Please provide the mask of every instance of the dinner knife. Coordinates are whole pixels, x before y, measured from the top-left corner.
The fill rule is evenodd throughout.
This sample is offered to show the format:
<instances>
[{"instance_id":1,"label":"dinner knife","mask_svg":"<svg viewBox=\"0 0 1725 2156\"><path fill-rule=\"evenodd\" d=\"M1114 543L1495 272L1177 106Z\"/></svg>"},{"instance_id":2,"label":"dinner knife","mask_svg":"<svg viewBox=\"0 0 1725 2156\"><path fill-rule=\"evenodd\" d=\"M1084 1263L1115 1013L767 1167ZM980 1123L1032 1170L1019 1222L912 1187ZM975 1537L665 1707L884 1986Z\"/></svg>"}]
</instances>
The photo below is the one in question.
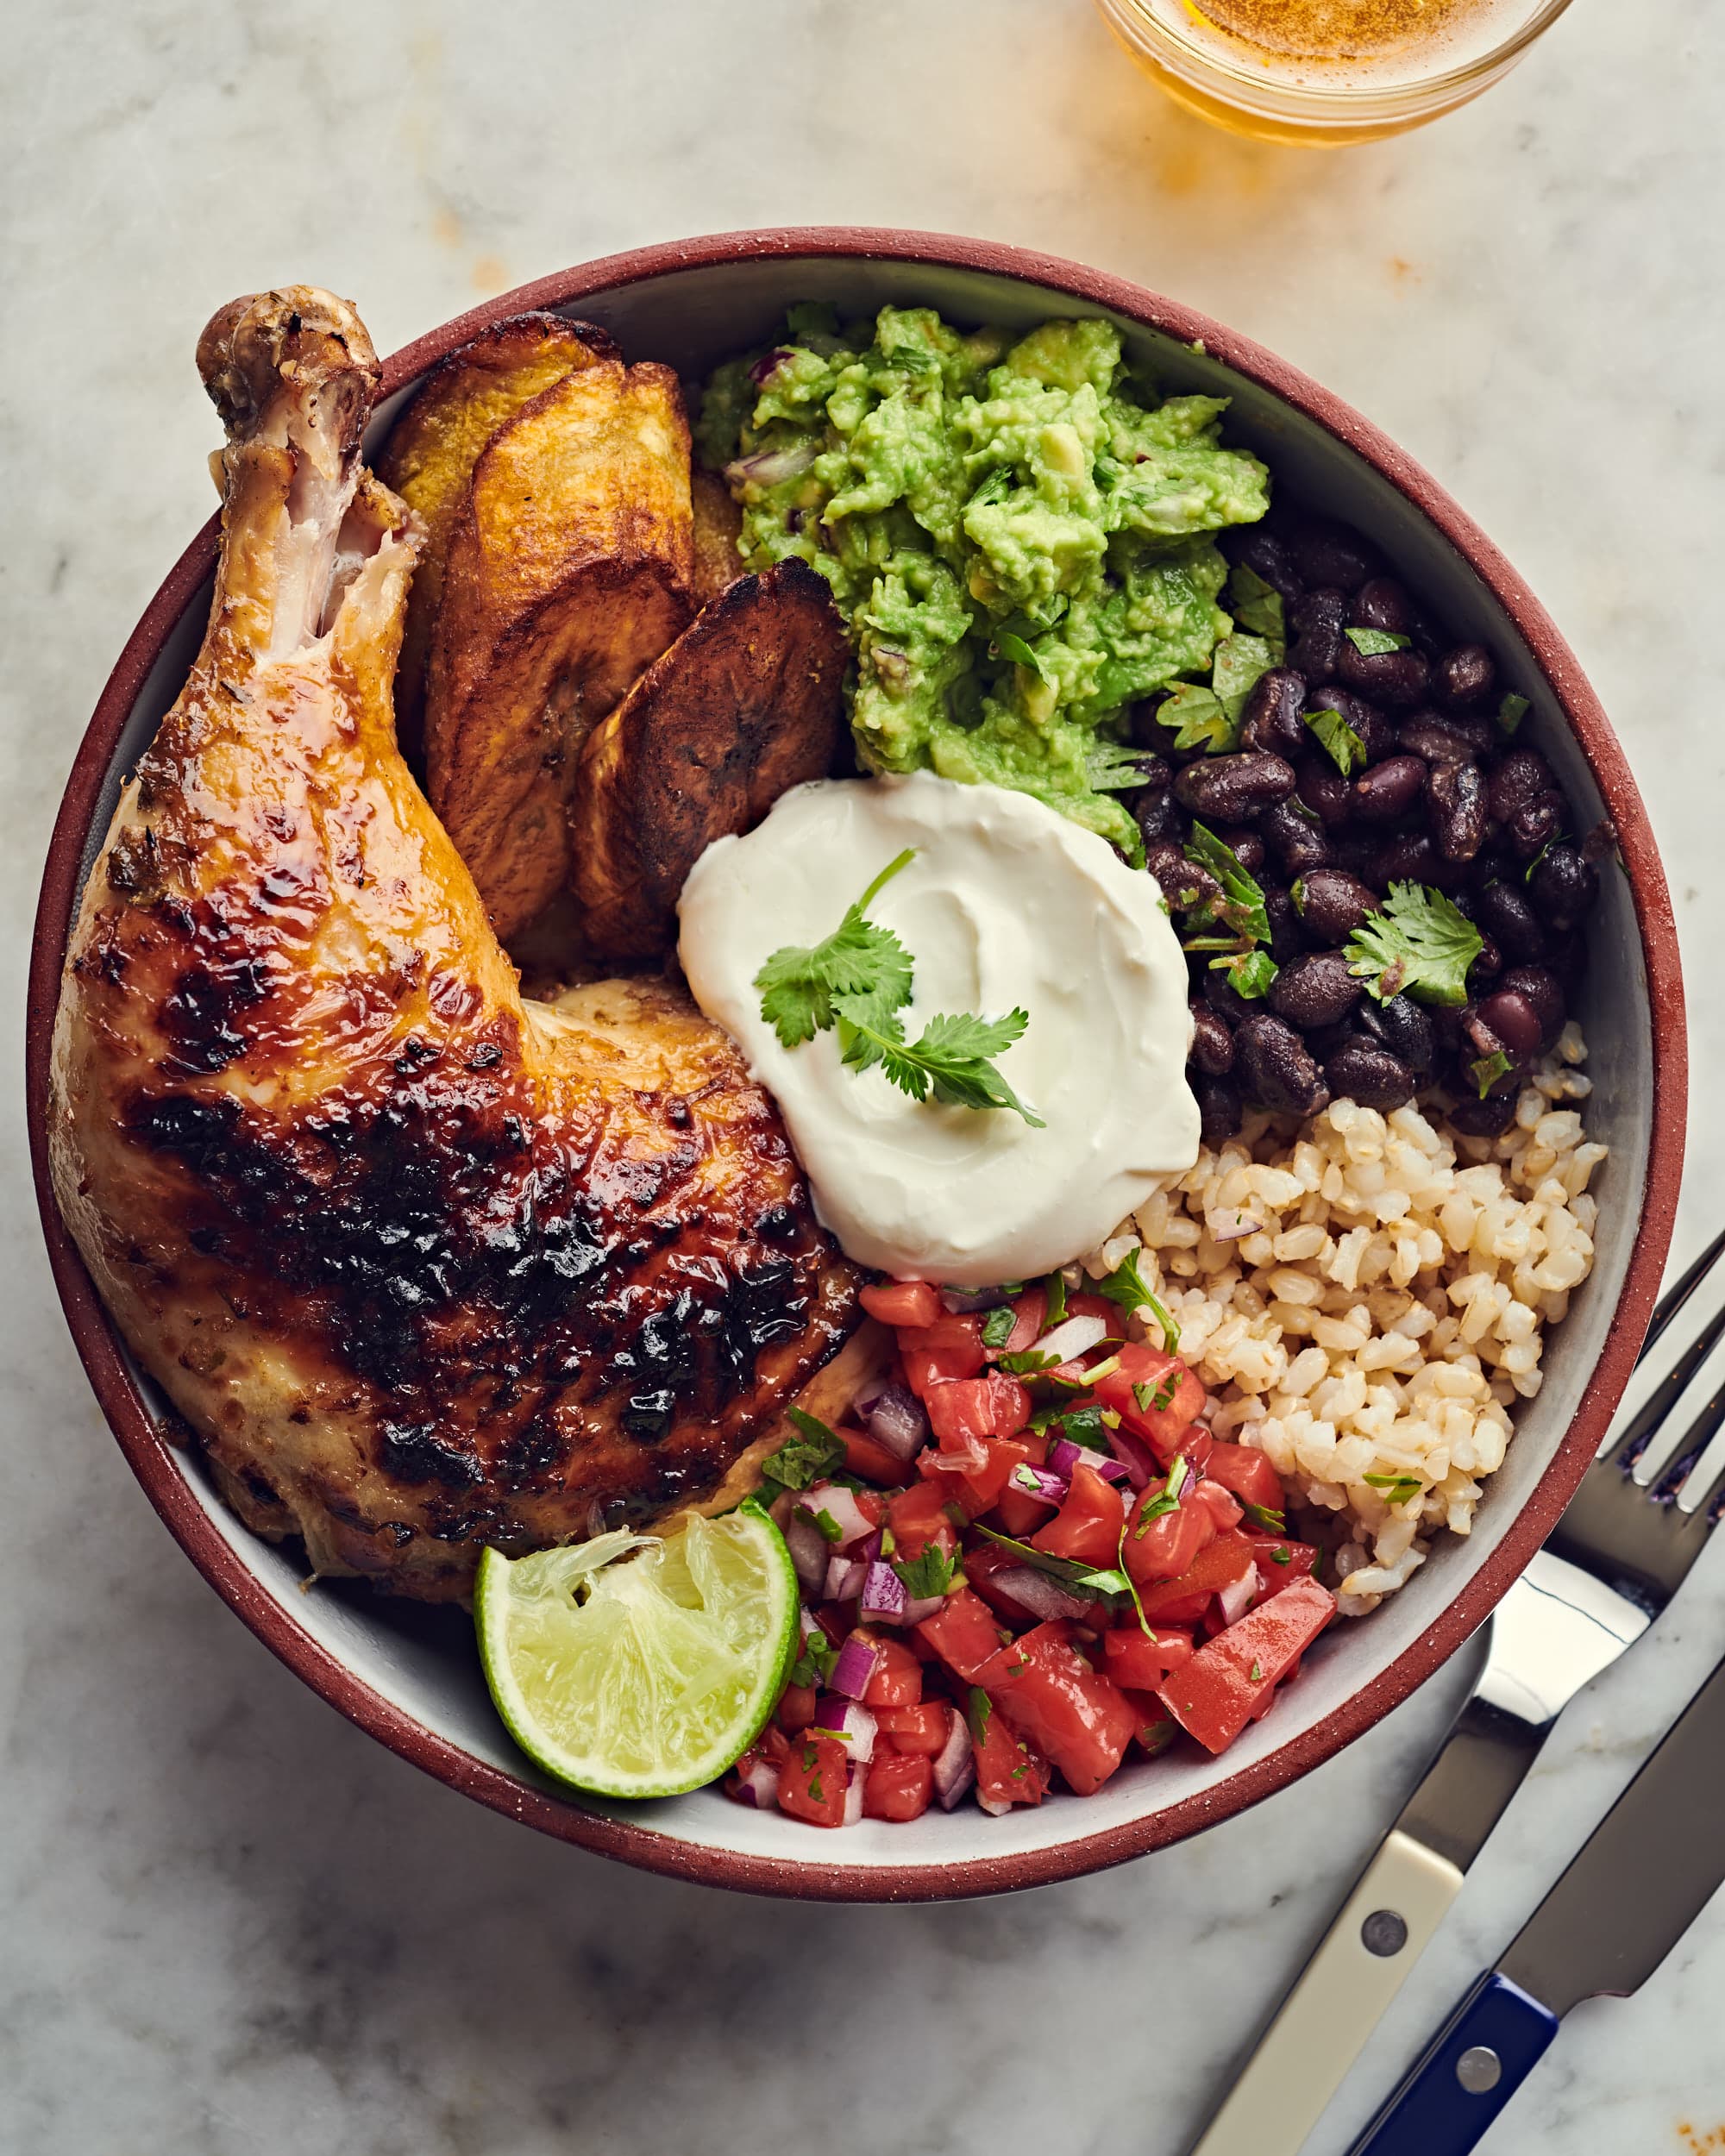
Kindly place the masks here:
<instances>
[{"instance_id":1,"label":"dinner knife","mask_svg":"<svg viewBox=\"0 0 1725 2156\"><path fill-rule=\"evenodd\" d=\"M1601 1995L1628 1996L1656 1970L1725 1877L1725 1836L1719 1832L1719 1791L1725 1780L1725 1663L1721 1664L1494 1968L1485 1972L1352 2150L1349 2156L1468 2156L1555 2038L1562 2017L1581 1999Z\"/></svg>"}]
</instances>

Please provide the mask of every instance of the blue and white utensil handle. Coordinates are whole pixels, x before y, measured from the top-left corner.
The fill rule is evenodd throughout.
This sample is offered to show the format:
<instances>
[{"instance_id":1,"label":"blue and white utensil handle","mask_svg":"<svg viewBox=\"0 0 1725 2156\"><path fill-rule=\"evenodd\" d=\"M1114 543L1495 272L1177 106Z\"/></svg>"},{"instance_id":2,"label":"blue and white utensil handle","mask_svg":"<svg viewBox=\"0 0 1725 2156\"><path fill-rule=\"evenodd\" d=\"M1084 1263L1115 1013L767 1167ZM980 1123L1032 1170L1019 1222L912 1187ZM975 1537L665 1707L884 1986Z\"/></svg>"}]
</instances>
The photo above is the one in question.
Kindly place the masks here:
<instances>
[{"instance_id":1,"label":"blue and white utensil handle","mask_svg":"<svg viewBox=\"0 0 1725 2156\"><path fill-rule=\"evenodd\" d=\"M1548 2047L1560 2026L1557 2015L1495 1969L1480 1978L1448 2024L1351 2152L1349 2156L1469 2156Z\"/></svg>"}]
</instances>

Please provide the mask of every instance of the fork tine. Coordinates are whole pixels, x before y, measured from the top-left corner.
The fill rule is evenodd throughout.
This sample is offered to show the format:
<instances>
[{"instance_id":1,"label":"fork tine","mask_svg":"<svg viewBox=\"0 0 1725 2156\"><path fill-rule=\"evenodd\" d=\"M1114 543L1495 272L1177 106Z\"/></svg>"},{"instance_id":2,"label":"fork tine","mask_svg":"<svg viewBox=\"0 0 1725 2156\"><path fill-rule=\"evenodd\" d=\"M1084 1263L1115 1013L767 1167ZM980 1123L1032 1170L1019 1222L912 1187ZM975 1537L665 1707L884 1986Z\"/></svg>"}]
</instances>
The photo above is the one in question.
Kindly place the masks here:
<instances>
[{"instance_id":1,"label":"fork tine","mask_svg":"<svg viewBox=\"0 0 1725 2156\"><path fill-rule=\"evenodd\" d=\"M1725 1231L1722 1231L1660 1298L1651 1318L1638 1361L1644 1358L1682 1309L1725 1250Z\"/></svg>"},{"instance_id":2,"label":"fork tine","mask_svg":"<svg viewBox=\"0 0 1725 2156\"><path fill-rule=\"evenodd\" d=\"M1725 1331L1725 1308L1723 1305L1652 1393L1622 1434L1603 1456L1628 1472L1637 1463ZM1678 1285L1685 1296L1693 1290L1688 1274ZM1656 1311L1655 1326L1669 1324L1672 1311L1662 1319ZM1725 1237L1721 1238L1714 1250L1725 1247Z\"/></svg>"}]
</instances>

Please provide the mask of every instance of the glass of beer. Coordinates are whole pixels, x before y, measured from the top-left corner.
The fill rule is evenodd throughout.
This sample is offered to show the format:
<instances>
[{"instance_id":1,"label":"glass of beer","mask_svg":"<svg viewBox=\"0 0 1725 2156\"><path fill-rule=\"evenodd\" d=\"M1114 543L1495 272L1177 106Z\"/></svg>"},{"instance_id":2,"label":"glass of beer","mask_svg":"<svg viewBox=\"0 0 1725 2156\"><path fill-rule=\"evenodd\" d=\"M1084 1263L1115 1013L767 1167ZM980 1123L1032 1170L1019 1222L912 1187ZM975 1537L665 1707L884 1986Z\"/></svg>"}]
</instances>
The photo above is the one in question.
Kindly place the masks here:
<instances>
[{"instance_id":1,"label":"glass of beer","mask_svg":"<svg viewBox=\"0 0 1725 2156\"><path fill-rule=\"evenodd\" d=\"M1566 8L1570 0L1096 0L1105 20L1132 57L1179 103L1208 120L1258 139L1314 145L1352 143L1402 132L1464 103L1499 79Z\"/></svg>"}]
</instances>

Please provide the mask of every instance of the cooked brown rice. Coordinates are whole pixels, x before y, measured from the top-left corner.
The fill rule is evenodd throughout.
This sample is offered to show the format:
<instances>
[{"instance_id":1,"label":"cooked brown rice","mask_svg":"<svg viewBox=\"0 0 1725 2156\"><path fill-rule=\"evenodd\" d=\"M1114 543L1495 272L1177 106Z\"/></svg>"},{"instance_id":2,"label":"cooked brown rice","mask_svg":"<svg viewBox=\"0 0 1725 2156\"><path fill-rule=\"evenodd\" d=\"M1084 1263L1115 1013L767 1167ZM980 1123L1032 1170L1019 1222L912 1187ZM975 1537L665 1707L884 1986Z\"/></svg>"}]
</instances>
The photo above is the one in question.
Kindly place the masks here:
<instances>
[{"instance_id":1,"label":"cooked brown rice","mask_svg":"<svg viewBox=\"0 0 1725 2156\"><path fill-rule=\"evenodd\" d=\"M1362 1614L1411 1576L1440 1530L1467 1533L1484 1481L1504 1459L1515 1403L1540 1391L1544 1327L1560 1319L1592 1263L1596 1204L1587 1184L1608 1149L1586 1139L1576 1104L1590 1093L1580 1031L1571 1024L1521 1091L1514 1125L1496 1140L1465 1137L1413 1105L1386 1114L1337 1101L1295 1132L1259 1112L1220 1152L1203 1150L1189 1173L1150 1200L1086 1265L1105 1272L1142 1241L1141 1272L1178 1320L1181 1350L1212 1389L1214 1432L1263 1449L1310 1514L1326 1514L1343 1614Z\"/></svg>"}]
</instances>

